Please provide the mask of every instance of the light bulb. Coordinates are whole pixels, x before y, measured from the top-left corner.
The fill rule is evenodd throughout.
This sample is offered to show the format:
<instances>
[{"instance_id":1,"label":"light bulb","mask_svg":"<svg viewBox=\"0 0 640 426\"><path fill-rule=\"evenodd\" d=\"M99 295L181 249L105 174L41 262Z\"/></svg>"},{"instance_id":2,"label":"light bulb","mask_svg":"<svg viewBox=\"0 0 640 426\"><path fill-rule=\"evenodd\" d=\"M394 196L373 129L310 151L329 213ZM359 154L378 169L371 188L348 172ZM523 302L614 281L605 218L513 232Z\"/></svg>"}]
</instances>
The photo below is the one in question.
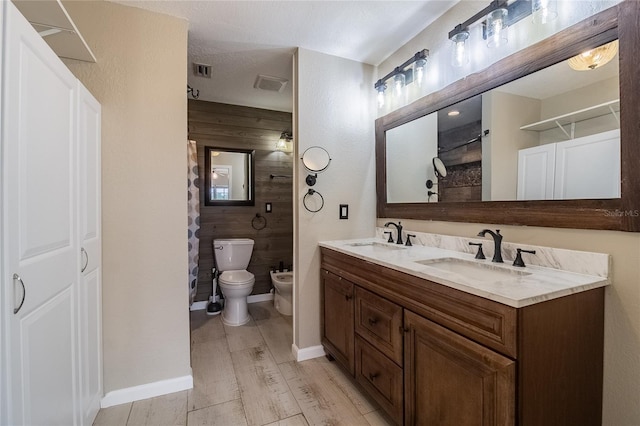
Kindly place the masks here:
<instances>
[{"instance_id":1,"label":"light bulb","mask_svg":"<svg viewBox=\"0 0 640 426\"><path fill-rule=\"evenodd\" d=\"M379 84L376 88L377 92L377 97L378 107L381 108L384 106L385 102L385 96L386 84L382 83L383 84Z\"/></svg>"},{"instance_id":2,"label":"light bulb","mask_svg":"<svg viewBox=\"0 0 640 426\"><path fill-rule=\"evenodd\" d=\"M457 68L461 67L465 65L469 62L469 56L468 51L466 48L466 41L469 36L469 31L463 31L456 34L450 39L453 43L452 47L451 62L452 66Z\"/></svg>"},{"instance_id":3,"label":"light bulb","mask_svg":"<svg viewBox=\"0 0 640 426\"><path fill-rule=\"evenodd\" d=\"M275 149L278 151L285 151L287 148L286 140L281 138L278 141L276 144Z\"/></svg>"},{"instance_id":4,"label":"light bulb","mask_svg":"<svg viewBox=\"0 0 640 426\"><path fill-rule=\"evenodd\" d=\"M419 87L422 87L422 84L424 76L424 72L426 65L427 61L424 59L420 59L416 61L415 66L415 79L414 79L417 83Z\"/></svg>"},{"instance_id":5,"label":"light bulb","mask_svg":"<svg viewBox=\"0 0 640 426\"><path fill-rule=\"evenodd\" d=\"M394 76L394 90L396 97L401 97L403 93L403 88L405 84L405 75L401 72Z\"/></svg>"},{"instance_id":6,"label":"light bulb","mask_svg":"<svg viewBox=\"0 0 640 426\"><path fill-rule=\"evenodd\" d=\"M378 107L381 108L383 107L385 103L385 99L384 90L380 90L382 91L378 91L377 98L378 103Z\"/></svg>"},{"instance_id":7,"label":"light bulb","mask_svg":"<svg viewBox=\"0 0 640 426\"><path fill-rule=\"evenodd\" d=\"M534 23L545 24L555 19L557 16L556 0L532 0L532 15Z\"/></svg>"},{"instance_id":8,"label":"light bulb","mask_svg":"<svg viewBox=\"0 0 640 426\"><path fill-rule=\"evenodd\" d=\"M487 46L491 48L494 47L499 47L508 42L506 19L508 15L507 9L503 8L499 8L489 13L486 20L487 42Z\"/></svg>"}]
</instances>

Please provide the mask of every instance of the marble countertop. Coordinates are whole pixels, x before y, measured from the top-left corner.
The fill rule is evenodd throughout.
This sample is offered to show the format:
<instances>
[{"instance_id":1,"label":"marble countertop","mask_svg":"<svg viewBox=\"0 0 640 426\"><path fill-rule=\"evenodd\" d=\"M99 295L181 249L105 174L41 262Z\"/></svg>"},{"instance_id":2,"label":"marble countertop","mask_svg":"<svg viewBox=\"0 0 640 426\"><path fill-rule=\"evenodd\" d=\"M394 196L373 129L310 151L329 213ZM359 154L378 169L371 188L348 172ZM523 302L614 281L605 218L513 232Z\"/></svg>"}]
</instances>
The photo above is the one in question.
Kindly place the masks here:
<instances>
[{"instance_id":1,"label":"marble countertop","mask_svg":"<svg viewBox=\"0 0 640 426\"><path fill-rule=\"evenodd\" d=\"M388 243L379 238L327 241L318 243L322 247L327 248L367 261L494 301L518 308L588 290L609 285L608 277L583 274L529 264L524 268L511 266L511 262L505 260L503 264L492 263L490 258L483 260L476 260L472 254L449 250L441 248L418 245L410 247ZM459 264L471 266L469 273L457 272L454 264L450 271L428 265L430 261L444 258L455 259L450 263L455 263L459 258ZM481 270L500 270L499 278L489 279L481 274L473 275L473 266L466 262L480 264Z\"/></svg>"}]
</instances>

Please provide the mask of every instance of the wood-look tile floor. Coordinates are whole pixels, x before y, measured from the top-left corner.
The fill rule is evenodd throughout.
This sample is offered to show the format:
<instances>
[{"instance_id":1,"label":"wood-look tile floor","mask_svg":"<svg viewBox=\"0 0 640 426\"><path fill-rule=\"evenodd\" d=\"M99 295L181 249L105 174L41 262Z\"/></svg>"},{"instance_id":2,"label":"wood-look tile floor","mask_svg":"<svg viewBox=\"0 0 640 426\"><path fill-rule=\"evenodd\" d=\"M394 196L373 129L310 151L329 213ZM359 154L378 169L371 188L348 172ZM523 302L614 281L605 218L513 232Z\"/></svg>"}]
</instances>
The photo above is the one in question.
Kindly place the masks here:
<instances>
[{"instance_id":1,"label":"wood-look tile floor","mask_svg":"<svg viewBox=\"0 0 640 426\"><path fill-rule=\"evenodd\" d=\"M292 318L278 314L270 301L248 305L252 320L246 325L238 327L223 326L220 316L207 316L205 311L191 311L191 360L194 382L194 389L99 410L94 426L146 425L151 426L178 425L271 426L340 425L389 425L377 409L341 371L324 357L300 362L295 361L291 352L292 338Z\"/></svg>"}]
</instances>

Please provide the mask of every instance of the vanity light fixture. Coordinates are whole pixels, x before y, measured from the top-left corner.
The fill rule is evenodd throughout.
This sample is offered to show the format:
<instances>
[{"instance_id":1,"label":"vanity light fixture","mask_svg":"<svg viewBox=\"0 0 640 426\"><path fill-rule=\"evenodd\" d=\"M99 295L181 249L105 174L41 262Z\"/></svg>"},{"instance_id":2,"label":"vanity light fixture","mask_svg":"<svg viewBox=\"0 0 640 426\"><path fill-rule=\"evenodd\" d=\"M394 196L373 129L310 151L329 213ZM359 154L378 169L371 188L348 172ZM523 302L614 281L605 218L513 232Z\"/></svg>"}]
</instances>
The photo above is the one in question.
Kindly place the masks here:
<instances>
[{"instance_id":1,"label":"vanity light fixture","mask_svg":"<svg viewBox=\"0 0 640 426\"><path fill-rule=\"evenodd\" d=\"M393 92L396 97L401 97L404 92L404 87L414 82L421 86L424 78L425 70L429 55L429 49L423 49L389 73L375 83L374 87L377 92L377 99L379 108L383 107L385 103L385 92L387 88L387 81L393 78Z\"/></svg>"},{"instance_id":2,"label":"vanity light fixture","mask_svg":"<svg viewBox=\"0 0 640 426\"><path fill-rule=\"evenodd\" d=\"M584 71L593 70L604 65L612 60L616 55L618 51L618 40L614 40L614 41L590 50L568 59L568 63L571 68L577 71Z\"/></svg>"},{"instance_id":3,"label":"vanity light fixture","mask_svg":"<svg viewBox=\"0 0 640 426\"><path fill-rule=\"evenodd\" d=\"M291 134L287 132L282 132L279 139L276 143L275 150L278 151L286 152L290 150L288 145L292 142L293 138Z\"/></svg>"},{"instance_id":4,"label":"vanity light fixture","mask_svg":"<svg viewBox=\"0 0 640 426\"><path fill-rule=\"evenodd\" d=\"M532 14L534 23L545 24L554 20L557 16L557 9L556 0L532 0Z\"/></svg>"},{"instance_id":5,"label":"vanity light fixture","mask_svg":"<svg viewBox=\"0 0 640 426\"><path fill-rule=\"evenodd\" d=\"M504 7L500 7L488 13L486 21L486 31L487 45L489 48L502 46L508 42L507 29L507 24L508 10Z\"/></svg>"},{"instance_id":6,"label":"vanity light fixture","mask_svg":"<svg viewBox=\"0 0 640 426\"><path fill-rule=\"evenodd\" d=\"M457 25L448 33L448 37L452 42L451 64L455 67L461 67L469 63L468 42L470 35L469 28L474 24L481 21L483 38L487 41L487 47L498 47L508 42L507 28L529 15L534 11L547 10L547 21L551 18L551 9L555 10L555 0L515 0L510 5L508 0L493 0L489 5L462 23Z\"/></svg>"},{"instance_id":7,"label":"vanity light fixture","mask_svg":"<svg viewBox=\"0 0 640 426\"><path fill-rule=\"evenodd\" d=\"M466 42L469 37L469 32L465 29L461 29L452 36L450 38L453 43L452 48L451 62L452 66L459 68L469 63L469 54L468 50L466 46Z\"/></svg>"}]
</instances>

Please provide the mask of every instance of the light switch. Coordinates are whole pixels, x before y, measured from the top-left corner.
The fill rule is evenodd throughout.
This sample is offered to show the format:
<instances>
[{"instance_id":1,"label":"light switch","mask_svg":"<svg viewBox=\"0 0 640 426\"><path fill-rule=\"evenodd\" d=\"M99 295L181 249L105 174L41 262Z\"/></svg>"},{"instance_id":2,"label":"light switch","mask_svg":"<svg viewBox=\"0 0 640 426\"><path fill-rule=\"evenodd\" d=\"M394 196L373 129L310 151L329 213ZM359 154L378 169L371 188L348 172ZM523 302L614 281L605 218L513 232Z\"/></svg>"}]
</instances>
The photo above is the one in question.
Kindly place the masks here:
<instances>
[{"instance_id":1,"label":"light switch","mask_svg":"<svg viewBox=\"0 0 640 426\"><path fill-rule=\"evenodd\" d=\"M340 204L339 209L340 207L339 219L348 219L348 204Z\"/></svg>"},{"instance_id":2,"label":"light switch","mask_svg":"<svg viewBox=\"0 0 640 426\"><path fill-rule=\"evenodd\" d=\"M265 212L267 213L271 213L272 211L272 203L268 202L265 205Z\"/></svg>"}]
</instances>

